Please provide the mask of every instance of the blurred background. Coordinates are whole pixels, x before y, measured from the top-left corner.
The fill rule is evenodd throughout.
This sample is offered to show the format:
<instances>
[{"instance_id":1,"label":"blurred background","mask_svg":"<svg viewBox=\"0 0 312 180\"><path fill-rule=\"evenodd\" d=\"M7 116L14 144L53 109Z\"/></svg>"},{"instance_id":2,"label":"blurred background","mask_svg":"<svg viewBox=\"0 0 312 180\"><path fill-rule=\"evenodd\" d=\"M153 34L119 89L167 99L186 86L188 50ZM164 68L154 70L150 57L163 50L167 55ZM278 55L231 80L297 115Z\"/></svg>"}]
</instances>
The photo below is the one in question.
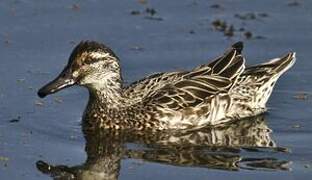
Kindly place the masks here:
<instances>
[{"instance_id":1,"label":"blurred background","mask_svg":"<svg viewBox=\"0 0 312 180\"><path fill-rule=\"evenodd\" d=\"M259 1L237 0L174 0L168 1L140 0L119 1L115 0L58 1L20 0L0 1L0 172L0 179L51 179L36 169L36 161L43 159L55 164L77 165L83 163L86 158L84 147L85 143L80 126L81 116L88 98L87 90L80 88L69 88L44 100L38 99L36 93L39 88L58 74L66 63L73 47L82 40L96 40L110 46L121 60L123 76L126 84L153 73L174 70L188 69L204 63L221 54L235 41L244 41L245 45L244 53L248 64L260 63L269 59L281 56L289 51L297 51L297 61L294 67L279 80L269 102L269 112L266 117L269 128L273 130L272 136L279 145L290 149L291 153L276 153L271 156L292 162L291 171L252 171L242 170L237 173L203 168L178 167L146 162L139 166L135 166L139 161L130 159L122 161L119 179L170 179L210 179L214 178L225 179L230 175L232 179L240 179L243 175L247 179L273 178L294 179L306 179L312 175L312 127L311 118L312 112L311 103L312 53L312 0L267 0Z\"/></svg>"}]
</instances>

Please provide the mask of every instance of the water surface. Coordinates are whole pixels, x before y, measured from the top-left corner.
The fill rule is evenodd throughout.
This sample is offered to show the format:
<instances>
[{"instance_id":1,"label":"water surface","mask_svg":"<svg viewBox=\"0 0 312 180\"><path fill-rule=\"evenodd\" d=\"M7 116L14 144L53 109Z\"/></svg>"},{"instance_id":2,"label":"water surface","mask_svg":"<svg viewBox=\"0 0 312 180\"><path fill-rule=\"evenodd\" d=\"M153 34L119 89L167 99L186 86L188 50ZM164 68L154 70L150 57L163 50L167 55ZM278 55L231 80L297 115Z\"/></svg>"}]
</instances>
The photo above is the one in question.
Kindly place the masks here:
<instances>
[{"instance_id":1,"label":"water surface","mask_svg":"<svg viewBox=\"0 0 312 180\"><path fill-rule=\"evenodd\" d=\"M154 179L228 179L229 175L233 179L275 179L306 179L312 175L312 152L311 93L312 64L310 60L312 43L312 3L307 0L300 0L298 4L283 0L251 2L242 0L236 1L211 1L197 0L147 1L146 5L135 1L100 1L94 0L57 2L28 0L0 1L0 51L1 57L0 78L0 179L49 179L53 177L90 176L96 167L102 167L101 171L111 175L111 179ZM89 138L93 134L83 133L80 125L82 113L87 101L87 91L78 87L68 89L42 100L36 97L36 90L57 75L66 63L73 46L85 38L107 43L121 59L124 80L129 83L151 73L191 68L219 55L233 42L240 40L245 42L245 53L248 64L255 64L284 54L289 51L297 51L297 64L279 80L268 104L269 112L263 117L238 123L219 129L209 128L203 131L178 134L163 134L150 137L150 135L97 133L94 139ZM211 23L216 20L222 20L236 29L233 37L225 37L222 32L216 31ZM248 31L252 32L253 38L247 40L244 34ZM145 12L146 8L155 8L156 14ZM133 11L139 11L140 15L134 15ZM50 166L50 171L45 170Z\"/></svg>"}]
</instances>

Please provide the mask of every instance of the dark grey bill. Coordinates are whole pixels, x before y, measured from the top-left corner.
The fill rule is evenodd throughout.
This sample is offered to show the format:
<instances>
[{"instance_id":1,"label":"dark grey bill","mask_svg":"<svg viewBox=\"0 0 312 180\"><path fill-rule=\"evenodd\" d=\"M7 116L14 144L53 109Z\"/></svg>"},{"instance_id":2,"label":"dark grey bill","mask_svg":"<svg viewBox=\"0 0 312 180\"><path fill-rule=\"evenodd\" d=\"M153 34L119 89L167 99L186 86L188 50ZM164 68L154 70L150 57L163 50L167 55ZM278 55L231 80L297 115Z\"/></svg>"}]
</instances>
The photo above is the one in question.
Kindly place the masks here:
<instances>
[{"instance_id":1,"label":"dark grey bill","mask_svg":"<svg viewBox=\"0 0 312 180\"><path fill-rule=\"evenodd\" d=\"M39 89L38 93L37 93L40 98L43 98L48 95L51 94L55 93L67 87L69 87L75 84L75 82L73 78L66 73L61 73L58 77L44 86L40 89Z\"/></svg>"}]
</instances>

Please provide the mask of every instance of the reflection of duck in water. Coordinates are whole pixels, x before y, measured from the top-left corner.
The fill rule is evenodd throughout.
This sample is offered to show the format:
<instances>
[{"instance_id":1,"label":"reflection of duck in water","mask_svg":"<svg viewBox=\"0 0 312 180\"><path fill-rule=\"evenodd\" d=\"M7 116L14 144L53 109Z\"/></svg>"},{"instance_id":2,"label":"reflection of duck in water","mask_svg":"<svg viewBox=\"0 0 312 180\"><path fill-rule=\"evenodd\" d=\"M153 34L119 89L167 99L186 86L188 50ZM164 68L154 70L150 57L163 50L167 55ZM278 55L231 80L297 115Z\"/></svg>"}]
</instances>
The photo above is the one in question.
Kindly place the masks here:
<instances>
[{"instance_id":1,"label":"reflection of duck in water","mask_svg":"<svg viewBox=\"0 0 312 180\"><path fill-rule=\"evenodd\" d=\"M289 162L274 158L274 151L284 151L285 149L277 147L275 142L270 137L271 130L267 126L263 116L259 116L254 118L240 121L224 126L203 129L191 131L171 133L139 133L108 131L94 131L84 130L86 142L87 161L82 165L70 167L62 165L57 166L53 166L41 161L37 161L37 168L42 172L50 175L56 179L118 179L120 168L121 160L126 158L139 159L150 162L154 162L178 166L200 167L207 168L229 170L249 169L252 170L262 169L281 170L288 170ZM127 143L135 143L136 147L127 147Z\"/></svg>"},{"instance_id":2,"label":"reflection of duck in water","mask_svg":"<svg viewBox=\"0 0 312 180\"><path fill-rule=\"evenodd\" d=\"M54 80L39 90L38 95L42 97L76 84L87 87L90 93L90 99L85 112L85 120L93 127L99 127L109 129L153 130L176 129L188 129L223 123L235 119L258 115L266 110L266 103L278 78L295 63L295 54L291 53L263 64L245 68L245 61L241 53L244 45L240 42L234 44L226 53L209 64L198 67L190 71L186 71L156 74L133 83L127 87L123 87L120 69L119 59L109 47L95 42L82 42L73 50L67 65L59 76Z\"/></svg>"}]
</instances>

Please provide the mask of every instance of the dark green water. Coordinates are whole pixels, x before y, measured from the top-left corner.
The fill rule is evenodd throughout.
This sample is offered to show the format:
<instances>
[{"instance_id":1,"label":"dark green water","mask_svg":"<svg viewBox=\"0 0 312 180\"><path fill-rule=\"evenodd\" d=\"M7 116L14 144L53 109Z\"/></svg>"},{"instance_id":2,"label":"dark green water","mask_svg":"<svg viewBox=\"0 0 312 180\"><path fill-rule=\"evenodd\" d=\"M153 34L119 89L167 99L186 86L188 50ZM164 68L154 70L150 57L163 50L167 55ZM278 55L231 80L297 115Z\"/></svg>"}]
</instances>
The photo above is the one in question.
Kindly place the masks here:
<instances>
[{"instance_id":1,"label":"dark green water","mask_svg":"<svg viewBox=\"0 0 312 180\"><path fill-rule=\"evenodd\" d=\"M61 179L77 176L87 179L105 177L113 179L159 179L230 179L308 179L312 174L312 125L311 121L312 109L311 92L312 64L310 58L312 54L312 3L307 0L301 0L297 5L284 0L251 2L242 0L236 1L212 1L196 0L148 1L146 5L135 1L99 1L95 0L58 2L27 0L1 1L0 4L0 137L0 179L51 179L51 176ZM80 124L81 116L88 98L87 91L78 87L67 89L44 100L39 99L36 94L37 89L57 75L66 63L73 46L81 40L96 40L108 44L121 59L124 79L129 83L151 73L189 68L202 64L219 55L233 42L240 40L245 42L245 53L248 64L253 64L277 57L289 51L297 51L297 61L294 67L279 80L268 104L269 111L265 116L237 123L227 127L207 129L191 133L150 135L98 133L94 134L83 134ZM231 38L225 37L222 32L214 31L211 23L217 19L224 20L229 24L233 24L236 30ZM145 8L152 8L156 9L156 14L145 13ZM252 32L254 38L248 39L243 35L248 31ZM131 15L131 11L139 11L140 15ZM219 4L221 8L213 8L215 4ZM244 32L239 32L239 28L244 28Z\"/></svg>"}]
</instances>

